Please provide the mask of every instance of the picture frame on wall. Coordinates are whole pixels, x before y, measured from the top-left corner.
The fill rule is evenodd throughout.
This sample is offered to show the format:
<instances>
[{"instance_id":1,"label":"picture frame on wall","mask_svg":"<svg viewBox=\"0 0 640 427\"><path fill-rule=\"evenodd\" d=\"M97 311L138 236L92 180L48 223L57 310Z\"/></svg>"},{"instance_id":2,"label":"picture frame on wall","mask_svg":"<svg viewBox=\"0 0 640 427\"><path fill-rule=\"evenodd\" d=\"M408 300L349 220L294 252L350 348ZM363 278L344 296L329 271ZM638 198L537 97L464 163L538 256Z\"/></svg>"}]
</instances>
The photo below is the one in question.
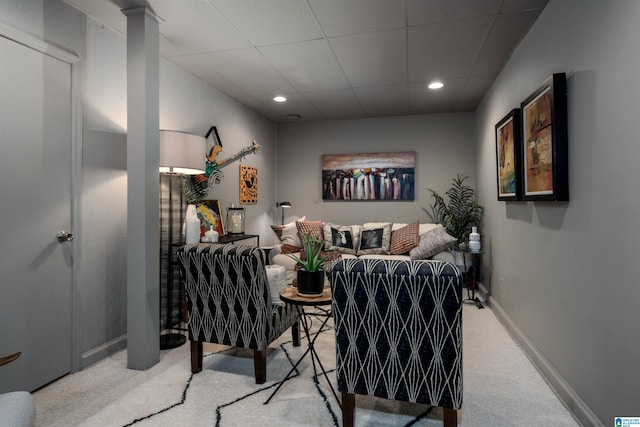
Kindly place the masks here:
<instances>
[{"instance_id":1,"label":"picture frame on wall","mask_svg":"<svg viewBox=\"0 0 640 427\"><path fill-rule=\"evenodd\" d=\"M240 178L240 194L239 196L240 204L258 204L258 171L256 167L244 165L240 165L240 170L239 174Z\"/></svg>"},{"instance_id":2,"label":"picture frame on wall","mask_svg":"<svg viewBox=\"0 0 640 427\"><path fill-rule=\"evenodd\" d=\"M219 200L201 200L196 206L197 215L201 225L201 236L212 227L221 236L225 234L225 230L224 226L223 217L221 214L220 204Z\"/></svg>"},{"instance_id":3,"label":"picture frame on wall","mask_svg":"<svg viewBox=\"0 0 640 427\"><path fill-rule=\"evenodd\" d=\"M516 108L512 110L495 125L496 150L497 166L497 192L499 201L515 201L522 200L521 169L521 124L520 109Z\"/></svg>"},{"instance_id":4,"label":"picture frame on wall","mask_svg":"<svg viewBox=\"0 0 640 427\"><path fill-rule=\"evenodd\" d=\"M522 127L522 172L523 200L534 201L569 201L568 158L567 110L566 77L565 73L556 73L551 76L521 103Z\"/></svg>"},{"instance_id":5,"label":"picture frame on wall","mask_svg":"<svg viewBox=\"0 0 640 427\"><path fill-rule=\"evenodd\" d=\"M348 154L327 154L322 156L322 193L324 201L411 201L415 199L415 151L407 152L391 152Z\"/></svg>"}]
</instances>

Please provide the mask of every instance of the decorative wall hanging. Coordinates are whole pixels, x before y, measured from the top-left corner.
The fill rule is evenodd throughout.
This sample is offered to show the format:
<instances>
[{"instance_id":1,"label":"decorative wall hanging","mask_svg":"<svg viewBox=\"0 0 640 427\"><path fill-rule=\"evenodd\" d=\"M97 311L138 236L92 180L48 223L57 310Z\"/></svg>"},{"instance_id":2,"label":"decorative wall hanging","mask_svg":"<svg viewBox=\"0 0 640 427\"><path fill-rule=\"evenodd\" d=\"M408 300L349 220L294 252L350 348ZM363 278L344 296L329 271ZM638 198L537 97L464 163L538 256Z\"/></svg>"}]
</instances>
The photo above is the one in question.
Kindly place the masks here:
<instances>
[{"instance_id":1,"label":"decorative wall hanging","mask_svg":"<svg viewBox=\"0 0 640 427\"><path fill-rule=\"evenodd\" d=\"M521 175L521 125L520 110L518 107L510 112L495 125L496 150L497 160L497 178L498 200L502 201L517 200L521 200L522 196Z\"/></svg>"},{"instance_id":2,"label":"decorative wall hanging","mask_svg":"<svg viewBox=\"0 0 640 427\"><path fill-rule=\"evenodd\" d=\"M256 167L253 167L244 165L240 165L240 204L257 204L258 200L258 172Z\"/></svg>"},{"instance_id":3,"label":"decorative wall hanging","mask_svg":"<svg viewBox=\"0 0 640 427\"><path fill-rule=\"evenodd\" d=\"M196 211L201 224L201 236L212 227L220 235L224 235L225 230L220 208L220 204L218 200L203 200L196 205Z\"/></svg>"},{"instance_id":4,"label":"decorative wall hanging","mask_svg":"<svg viewBox=\"0 0 640 427\"><path fill-rule=\"evenodd\" d=\"M534 200L565 201L569 200L568 171L567 101L566 96L566 77L564 73L557 73L550 77L527 98L521 103L523 136L522 145L522 152L523 200Z\"/></svg>"},{"instance_id":5,"label":"decorative wall hanging","mask_svg":"<svg viewBox=\"0 0 640 427\"><path fill-rule=\"evenodd\" d=\"M353 201L376 200L414 200L415 196L414 178L415 172L415 152L390 152L386 153L340 154L322 155L322 188L323 200L349 200Z\"/></svg>"}]
</instances>

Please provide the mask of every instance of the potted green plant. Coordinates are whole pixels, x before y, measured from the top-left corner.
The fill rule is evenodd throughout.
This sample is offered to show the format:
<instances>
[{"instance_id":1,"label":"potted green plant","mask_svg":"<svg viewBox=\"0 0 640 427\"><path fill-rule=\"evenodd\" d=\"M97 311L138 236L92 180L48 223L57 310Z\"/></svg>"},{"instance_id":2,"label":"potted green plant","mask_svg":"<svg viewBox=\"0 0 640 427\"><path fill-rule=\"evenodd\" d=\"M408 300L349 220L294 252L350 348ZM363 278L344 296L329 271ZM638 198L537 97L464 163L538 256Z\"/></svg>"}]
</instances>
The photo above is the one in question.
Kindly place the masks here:
<instances>
[{"instance_id":1,"label":"potted green plant","mask_svg":"<svg viewBox=\"0 0 640 427\"><path fill-rule=\"evenodd\" d=\"M458 239L458 244L465 244L471 231L474 226L480 228L482 220L483 208L476 203L475 196L475 192L473 188L465 184L466 179L468 179L468 175L458 174L452 181L452 185L445 193L448 198L448 202L433 189L428 189L434 199L434 203L431 206L431 212L425 209L433 222L442 224L446 229L449 234Z\"/></svg>"},{"instance_id":2,"label":"potted green plant","mask_svg":"<svg viewBox=\"0 0 640 427\"><path fill-rule=\"evenodd\" d=\"M325 242L319 237L307 234L302 238L304 254L304 259L293 254L288 254L288 256L296 261L299 266L297 273L297 291L299 295L310 297L316 297L322 295L324 287L324 272L323 265L331 256L331 254L323 254L322 250Z\"/></svg>"}]
</instances>

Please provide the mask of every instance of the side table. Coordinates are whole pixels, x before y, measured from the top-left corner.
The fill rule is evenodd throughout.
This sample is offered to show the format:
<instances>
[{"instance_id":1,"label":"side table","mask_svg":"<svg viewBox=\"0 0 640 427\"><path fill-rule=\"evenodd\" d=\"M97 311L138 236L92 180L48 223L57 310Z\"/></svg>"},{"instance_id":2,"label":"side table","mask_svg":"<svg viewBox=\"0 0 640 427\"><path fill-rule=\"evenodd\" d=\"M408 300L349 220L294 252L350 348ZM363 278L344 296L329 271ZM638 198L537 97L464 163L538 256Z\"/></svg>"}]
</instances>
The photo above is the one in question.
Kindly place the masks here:
<instances>
[{"instance_id":1,"label":"side table","mask_svg":"<svg viewBox=\"0 0 640 427\"><path fill-rule=\"evenodd\" d=\"M325 287L322 296L313 298L298 295L296 287L287 287L280 292L280 299L295 306L308 342L308 348L302 355L278 386L267 399L264 404L268 404L271 399L291 376L303 359L310 353L314 372L314 382L318 384L318 373L316 367L316 360L336 400L340 402L323 365L315 349L314 345L317 338L322 331L331 316L330 311L328 311L323 321L313 337L310 331L311 321L308 315L304 312L304 307L314 307L331 305L332 301L331 287Z\"/></svg>"},{"instance_id":2,"label":"side table","mask_svg":"<svg viewBox=\"0 0 640 427\"><path fill-rule=\"evenodd\" d=\"M458 248L453 251L460 254L461 254L463 259L463 265L465 270L464 274L466 279L467 287L467 294L468 298L463 301L466 302L470 302L475 304L478 309L483 309L484 307L481 301L477 298L476 294L478 273L480 268L481 255L486 252L483 250L474 251L470 250L463 250ZM467 270L467 255L471 255L471 265Z\"/></svg>"}]
</instances>

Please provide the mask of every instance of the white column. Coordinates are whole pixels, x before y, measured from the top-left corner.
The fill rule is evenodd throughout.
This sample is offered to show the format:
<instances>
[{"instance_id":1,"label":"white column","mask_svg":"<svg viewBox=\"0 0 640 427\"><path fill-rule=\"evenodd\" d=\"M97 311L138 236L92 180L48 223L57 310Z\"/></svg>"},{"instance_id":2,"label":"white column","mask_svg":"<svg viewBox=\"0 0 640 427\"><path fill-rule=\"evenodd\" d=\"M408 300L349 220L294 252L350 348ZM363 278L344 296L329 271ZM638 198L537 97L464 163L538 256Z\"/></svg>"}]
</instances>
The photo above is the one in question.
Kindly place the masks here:
<instances>
[{"instance_id":1,"label":"white column","mask_svg":"<svg viewBox=\"0 0 640 427\"><path fill-rule=\"evenodd\" d=\"M127 18L127 171L128 175L127 264L127 330L128 368L144 370L159 362L159 158L159 32L158 18L146 7L122 10Z\"/></svg>"}]
</instances>

